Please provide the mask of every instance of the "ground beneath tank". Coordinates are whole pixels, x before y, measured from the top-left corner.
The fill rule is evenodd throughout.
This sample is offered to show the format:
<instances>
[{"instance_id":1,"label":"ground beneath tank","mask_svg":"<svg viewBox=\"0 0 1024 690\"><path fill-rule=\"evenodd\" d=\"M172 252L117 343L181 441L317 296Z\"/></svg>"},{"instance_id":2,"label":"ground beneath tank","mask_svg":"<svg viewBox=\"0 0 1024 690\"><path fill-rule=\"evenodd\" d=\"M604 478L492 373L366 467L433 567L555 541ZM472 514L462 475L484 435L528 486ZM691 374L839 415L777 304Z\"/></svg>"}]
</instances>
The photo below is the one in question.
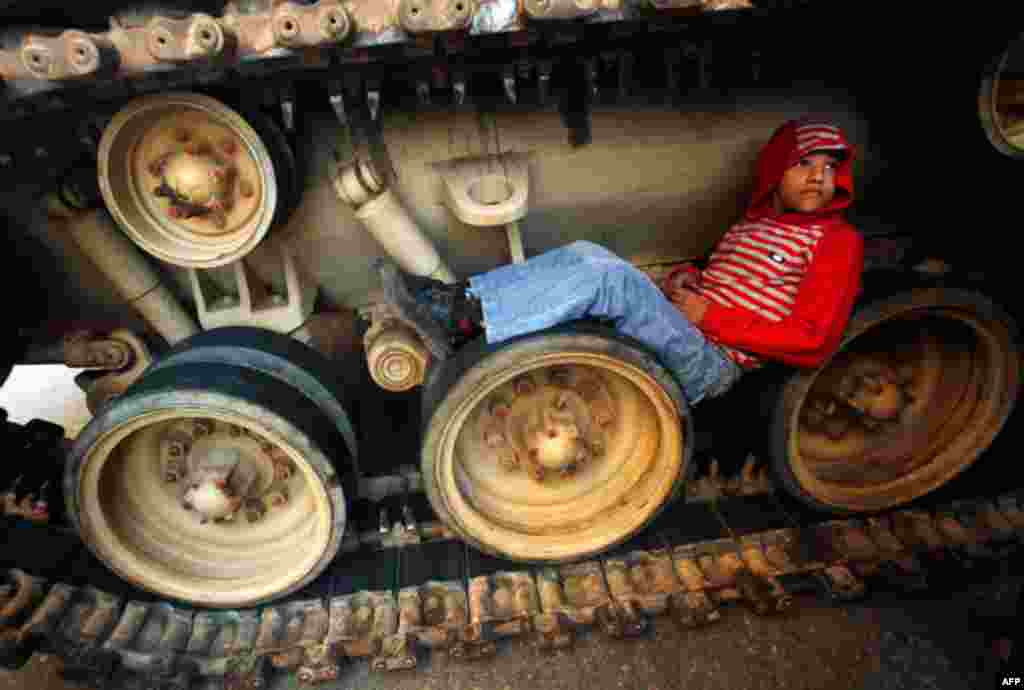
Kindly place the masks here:
<instances>
[{"instance_id":1,"label":"ground beneath tank","mask_svg":"<svg viewBox=\"0 0 1024 690\"><path fill-rule=\"evenodd\" d=\"M639 640L611 640L595 632L585 633L571 650L542 652L522 640L509 640L499 645L495 658L468 662L451 660L443 653L421 655L419 669L387 674L370 671L366 660L357 660L342 669L341 679L323 690L511 690L529 688L568 690L823 690L975 690L998 686L995 676L999 664L992 650L996 619L1011 627L1021 578L995 580L950 594L909 600L879 595L864 603L833 607L811 596L800 596L791 614L761 618L741 607L727 608L721 620L700 630L681 630L669 619L656 619L654 632ZM0 690L61 690L67 687L59 677L60 660L55 657L36 655L21 672L0 671ZM271 690L283 690L298 687L293 676L280 675L270 685Z\"/></svg>"}]
</instances>

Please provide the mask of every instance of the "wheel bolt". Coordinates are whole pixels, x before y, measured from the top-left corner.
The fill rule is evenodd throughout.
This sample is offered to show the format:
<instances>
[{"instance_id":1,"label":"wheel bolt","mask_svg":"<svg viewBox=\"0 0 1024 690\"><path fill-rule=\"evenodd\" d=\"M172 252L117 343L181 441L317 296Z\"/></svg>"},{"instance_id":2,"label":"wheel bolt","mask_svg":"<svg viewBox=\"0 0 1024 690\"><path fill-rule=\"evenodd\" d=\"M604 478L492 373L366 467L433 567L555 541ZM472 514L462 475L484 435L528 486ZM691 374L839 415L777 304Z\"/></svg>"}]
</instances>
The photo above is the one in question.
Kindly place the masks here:
<instances>
[{"instance_id":1,"label":"wheel bolt","mask_svg":"<svg viewBox=\"0 0 1024 690\"><path fill-rule=\"evenodd\" d=\"M292 469L290 465L287 461L274 462L274 474L275 480L282 481L286 481L292 477Z\"/></svg>"},{"instance_id":2,"label":"wheel bolt","mask_svg":"<svg viewBox=\"0 0 1024 690\"><path fill-rule=\"evenodd\" d=\"M498 456L500 465L507 471L514 471L518 469L520 465L520 459L518 453L513 449L503 449Z\"/></svg>"},{"instance_id":3,"label":"wheel bolt","mask_svg":"<svg viewBox=\"0 0 1024 690\"><path fill-rule=\"evenodd\" d=\"M185 153L194 156L200 156L210 153L210 148L204 141L194 141L185 146Z\"/></svg>"},{"instance_id":4,"label":"wheel bolt","mask_svg":"<svg viewBox=\"0 0 1024 690\"><path fill-rule=\"evenodd\" d=\"M235 141L228 139L222 141L220 145L221 151L223 151L226 155L233 156L237 153L238 149L238 145Z\"/></svg>"},{"instance_id":5,"label":"wheel bolt","mask_svg":"<svg viewBox=\"0 0 1024 690\"><path fill-rule=\"evenodd\" d=\"M239 181L239 190L241 197L246 198L250 198L254 196L255 192L254 185L249 181L244 179Z\"/></svg>"},{"instance_id":6,"label":"wheel bolt","mask_svg":"<svg viewBox=\"0 0 1024 690\"><path fill-rule=\"evenodd\" d=\"M545 469L539 462L539 451L535 447L529 450L530 462L528 462L528 471L531 477L538 481L542 481L545 476Z\"/></svg>"},{"instance_id":7,"label":"wheel bolt","mask_svg":"<svg viewBox=\"0 0 1024 690\"><path fill-rule=\"evenodd\" d=\"M838 440L843 438L847 433L849 426L849 420L844 417L832 417L825 421L824 428L825 434L832 440ZM870 422L869 418L865 418L861 421Z\"/></svg>"},{"instance_id":8,"label":"wheel bolt","mask_svg":"<svg viewBox=\"0 0 1024 690\"><path fill-rule=\"evenodd\" d=\"M485 443L491 448L497 448L505 445L506 441L504 434L497 430L493 429L488 429L484 435Z\"/></svg>"},{"instance_id":9,"label":"wheel bolt","mask_svg":"<svg viewBox=\"0 0 1024 690\"><path fill-rule=\"evenodd\" d=\"M178 129L175 133L175 139L180 143L184 143L190 141L191 135L189 131L185 129Z\"/></svg>"},{"instance_id":10,"label":"wheel bolt","mask_svg":"<svg viewBox=\"0 0 1024 690\"><path fill-rule=\"evenodd\" d=\"M165 481L169 483L173 483L177 481L178 477L175 473L167 473L165 476Z\"/></svg>"},{"instance_id":11,"label":"wheel bolt","mask_svg":"<svg viewBox=\"0 0 1024 690\"><path fill-rule=\"evenodd\" d=\"M515 381L514 388L515 392L520 395L529 395L533 393L535 389L535 387L531 379L527 377L523 377Z\"/></svg>"},{"instance_id":12,"label":"wheel bolt","mask_svg":"<svg viewBox=\"0 0 1024 690\"><path fill-rule=\"evenodd\" d=\"M213 225L219 229L226 227L227 219L223 211L217 210L208 214L208 218Z\"/></svg>"},{"instance_id":13,"label":"wheel bolt","mask_svg":"<svg viewBox=\"0 0 1024 690\"><path fill-rule=\"evenodd\" d=\"M182 502L182 506L186 511L190 511L193 510L193 506L190 502L186 501Z\"/></svg>"},{"instance_id":14,"label":"wheel bolt","mask_svg":"<svg viewBox=\"0 0 1024 690\"><path fill-rule=\"evenodd\" d=\"M557 368L553 368L549 371L548 378L551 384L562 386L568 386L570 382L570 378L569 369L559 367Z\"/></svg>"},{"instance_id":15,"label":"wheel bolt","mask_svg":"<svg viewBox=\"0 0 1024 690\"><path fill-rule=\"evenodd\" d=\"M168 452L170 456L176 458L180 457L183 453L183 449L181 445L177 443L172 443L168 448Z\"/></svg>"}]
</instances>

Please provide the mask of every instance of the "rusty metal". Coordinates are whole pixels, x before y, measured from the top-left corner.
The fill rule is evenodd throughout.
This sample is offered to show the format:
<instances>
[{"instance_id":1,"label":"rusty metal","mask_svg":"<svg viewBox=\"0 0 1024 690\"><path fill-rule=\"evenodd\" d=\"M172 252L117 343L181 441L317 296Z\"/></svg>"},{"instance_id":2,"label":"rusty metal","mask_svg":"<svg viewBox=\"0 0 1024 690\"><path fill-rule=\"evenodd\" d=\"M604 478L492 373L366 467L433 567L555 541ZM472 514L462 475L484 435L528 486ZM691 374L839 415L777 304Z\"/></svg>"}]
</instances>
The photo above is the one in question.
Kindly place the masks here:
<instances>
[{"instance_id":1,"label":"rusty metal","mask_svg":"<svg viewBox=\"0 0 1024 690\"><path fill-rule=\"evenodd\" d=\"M86 332L77 332L67 335L62 343L64 364L69 367L78 368L119 369L132 365L135 359L135 352L132 345L114 337L102 338L96 337Z\"/></svg>"},{"instance_id":2,"label":"rusty metal","mask_svg":"<svg viewBox=\"0 0 1024 690\"><path fill-rule=\"evenodd\" d=\"M410 33L415 34L429 32L461 30L468 27L477 11L477 0L401 0L398 9L398 17L403 28Z\"/></svg>"},{"instance_id":3,"label":"rusty metal","mask_svg":"<svg viewBox=\"0 0 1024 690\"><path fill-rule=\"evenodd\" d=\"M409 636L400 633L382 638L380 653L374 657L371 663L371 669L378 671L386 671L405 670L415 668L417 664L415 640Z\"/></svg>"},{"instance_id":4,"label":"rusty metal","mask_svg":"<svg viewBox=\"0 0 1024 690\"><path fill-rule=\"evenodd\" d=\"M565 597L558 571L552 568L540 569L536 574L536 580L539 603L541 611L534 617L533 626L536 635L535 642L542 649L566 648L572 645L574 639L573 630L565 612Z\"/></svg>"},{"instance_id":5,"label":"rusty metal","mask_svg":"<svg viewBox=\"0 0 1024 690\"><path fill-rule=\"evenodd\" d=\"M575 625L592 625L596 622L599 610L608 608L612 602L600 562L587 562L563 566L557 569L565 600L563 611L569 620Z\"/></svg>"},{"instance_id":6,"label":"rusty metal","mask_svg":"<svg viewBox=\"0 0 1024 690\"><path fill-rule=\"evenodd\" d=\"M29 575L19 570L11 570L6 575L5 581L11 583L3 588L4 593L0 598L0 659L16 661L25 655L26 649L32 642L25 630L26 621L32 612L40 606L45 593L46 581ZM27 652L32 653L30 647Z\"/></svg>"},{"instance_id":7,"label":"rusty metal","mask_svg":"<svg viewBox=\"0 0 1024 690\"><path fill-rule=\"evenodd\" d=\"M147 345L139 336L126 330L117 330L107 338L73 337L64 342L64 362L68 367L114 370L99 377L90 372L78 376L75 381L85 390L87 407L94 413L113 399L122 394L137 381L153 362L153 358Z\"/></svg>"},{"instance_id":8,"label":"rusty metal","mask_svg":"<svg viewBox=\"0 0 1024 690\"><path fill-rule=\"evenodd\" d=\"M394 317L389 315L383 310L377 310L374 314L372 324L365 334L363 340L369 371L374 381L384 389L397 392L409 390L423 383L431 360L431 354L417 334Z\"/></svg>"},{"instance_id":9,"label":"rusty metal","mask_svg":"<svg viewBox=\"0 0 1024 690\"><path fill-rule=\"evenodd\" d=\"M246 255L267 233L278 201L276 180L270 154L260 137L239 114L218 101L198 94L172 93L135 99L119 112L105 128L98 153L101 192L117 223L144 250L173 264L195 268L222 266Z\"/></svg>"},{"instance_id":10,"label":"rusty metal","mask_svg":"<svg viewBox=\"0 0 1024 690\"><path fill-rule=\"evenodd\" d=\"M719 462L713 458L707 471L686 485L687 500L692 501L712 501L729 496L750 496L771 493L776 488L764 462L752 456L748 456L740 470L733 475L725 476L721 473Z\"/></svg>"},{"instance_id":11,"label":"rusty metal","mask_svg":"<svg viewBox=\"0 0 1024 690\"><path fill-rule=\"evenodd\" d=\"M335 647L340 653L352 658L367 657L375 657L381 653L382 640L394 635L398 629L398 605L393 594L389 592L373 592L365 591L350 595L335 597L330 602L327 642Z\"/></svg>"},{"instance_id":12,"label":"rusty metal","mask_svg":"<svg viewBox=\"0 0 1024 690\"><path fill-rule=\"evenodd\" d=\"M222 27L214 17L200 13L195 13L183 19L159 16L153 18L146 27L146 47L152 57L160 62L169 62L173 63L212 59L232 50L232 36L225 33Z\"/></svg>"},{"instance_id":13,"label":"rusty metal","mask_svg":"<svg viewBox=\"0 0 1024 690\"><path fill-rule=\"evenodd\" d=\"M710 589L711 584L699 565L697 549L689 546L680 546L673 550L672 555L675 571L684 591L674 595L671 599L673 611L677 620L685 627L694 627L716 621L720 618L717 604L710 598L705 590Z\"/></svg>"},{"instance_id":14,"label":"rusty metal","mask_svg":"<svg viewBox=\"0 0 1024 690\"><path fill-rule=\"evenodd\" d=\"M721 11L749 9L753 7L751 0L647 0L654 9L661 10L687 10L708 11L712 12Z\"/></svg>"},{"instance_id":15,"label":"rusty metal","mask_svg":"<svg viewBox=\"0 0 1024 690\"><path fill-rule=\"evenodd\" d=\"M1024 508L1019 497L1014 495L1000 496L994 504L1000 515L1009 523L1018 539L1024 536Z\"/></svg>"},{"instance_id":16,"label":"rusty metal","mask_svg":"<svg viewBox=\"0 0 1024 690\"><path fill-rule=\"evenodd\" d=\"M194 612L173 607L169 604L144 604L140 602L128 602L117 625L101 648L119 653L123 666L135 672L167 676L174 676L179 667L178 660L186 650L193 623Z\"/></svg>"},{"instance_id":17,"label":"rusty metal","mask_svg":"<svg viewBox=\"0 0 1024 690\"><path fill-rule=\"evenodd\" d=\"M304 666L310 678L329 671L325 666L327 659L325 647L329 629L329 612L320 599L293 602L283 607L264 608L262 612L261 623L255 645L255 653L268 656L270 665L277 669L294 671Z\"/></svg>"},{"instance_id":18,"label":"rusty metal","mask_svg":"<svg viewBox=\"0 0 1024 690\"><path fill-rule=\"evenodd\" d=\"M560 19L570 19L584 17L603 9L615 10L621 7L621 0L525 0L524 7L526 14L533 20Z\"/></svg>"},{"instance_id":19,"label":"rusty metal","mask_svg":"<svg viewBox=\"0 0 1024 690\"><path fill-rule=\"evenodd\" d=\"M620 603L626 603L638 609L648 616L663 615L669 608L672 595L682 592L683 588L675 573L671 554L667 549L648 552L634 552L621 559L608 559L604 565L609 589L614 599Z\"/></svg>"},{"instance_id":20,"label":"rusty metal","mask_svg":"<svg viewBox=\"0 0 1024 690\"><path fill-rule=\"evenodd\" d=\"M0 599L0 624L6 631L13 622L23 619L25 614L39 604L42 598L46 582L41 578L31 576L21 570L11 570L6 574L11 584L4 588L4 593Z\"/></svg>"},{"instance_id":21,"label":"rusty metal","mask_svg":"<svg viewBox=\"0 0 1024 690\"><path fill-rule=\"evenodd\" d=\"M62 639L85 646L96 646L114 627L121 610L121 602L119 598L91 587L87 587L76 592L71 604L68 616L57 630Z\"/></svg>"},{"instance_id":22,"label":"rusty metal","mask_svg":"<svg viewBox=\"0 0 1024 690\"><path fill-rule=\"evenodd\" d=\"M740 539L741 557L749 569L740 574L740 587L746 601L751 604L758 614L782 613L791 608L793 604L793 597L783 586L778 576L789 573L778 566L786 564L772 561L765 545L758 534Z\"/></svg>"},{"instance_id":23,"label":"rusty metal","mask_svg":"<svg viewBox=\"0 0 1024 690\"><path fill-rule=\"evenodd\" d=\"M69 29L56 37L31 34L23 36L18 51L8 51L0 60L0 71L5 79L34 78L48 81L98 76L114 69L121 76L144 75L162 63L202 62L215 58L227 64L290 54L291 50L328 47L340 43L354 32L353 48L407 42L419 32L452 32L469 28L472 35L523 31L527 17L537 19L589 16L598 21L620 21L630 18L617 0L550 0L519 8L515 0L435 0L408 0L395 8L363 0L322 0L309 4L288 1L250 6L230 2L220 17L197 13L185 17L167 16L148 10L124 11L111 18L111 30L100 34ZM665 0L651 0L654 8L716 10L750 8L747 0ZM29 59L22 64L22 53Z\"/></svg>"},{"instance_id":24,"label":"rusty metal","mask_svg":"<svg viewBox=\"0 0 1024 690\"><path fill-rule=\"evenodd\" d=\"M159 679L164 687L195 679L220 679L226 687L261 687L267 667L294 670L304 685L335 679L343 658L369 658L373 669L392 670L415 667L418 649L447 650L452 657L465 659L493 653L495 641L502 637L533 637L542 648L569 646L577 630L591 626L622 637L652 616L671 615L689 627L720 618L721 607L742 601L762 614L787 610L792 598L785 585L799 575L813 578L826 595L842 600L863 596L870 584L903 588L914 574L904 566L922 554L987 546L991 555L1006 555L992 547L1016 542L1013 524L1022 515L1015 495L988 501L956 502L931 513L903 511L875 516L866 520L836 520L809 528L816 541L805 550L798 530L784 529L678 546L670 550L636 551L605 561L471 577L468 592L460 582L428 582L399 590L398 601L391 592L362 592L331 598L327 610L322 599L308 599L256 612L188 612L160 603L129 602L121 611L118 599L94 590L52 585L15 571L8 574L11 586L0 586L0 639L4 650L40 637L68 642L57 650L78 673L97 678L117 667Z\"/></svg>"},{"instance_id":25,"label":"rusty metal","mask_svg":"<svg viewBox=\"0 0 1024 690\"><path fill-rule=\"evenodd\" d=\"M397 633L390 638L390 649L383 649L379 661L386 669L411 668L416 665L415 649L419 646L430 648L448 648L455 657L465 648L464 642L474 643L478 640L467 639L464 633L469 621L469 606L465 588L461 583L449 582L428 582L420 586L401 589L398 595L399 614Z\"/></svg>"},{"instance_id":26,"label":"rusty metal","mask_svg":"<svg viewBox=\"0 0 1024 690\"><path fill-rule=\"evenodd\" d=\"M115 68L118 62L115 49L105 36L76 30L68 30L55 37L32 34L25 35L20 48L20 62L26 76L47 80L76 80L107 75Z\"/></svg>"},{"instance_id":27,"label":"rusty metal","mask_svg":"<svg viewBox=\"0 0 1024 690\"><path fill-rule=\"evenodd\" d=\"M532 621L540 612L539 596L535 582L530 573L502 572L489 576L482 576L471 579L469 585L470 623L465 635L468 640L480 643L502 637L528 635L532 630Z\"/></svg>"},{"instance_id":28,"label":"rusty metal","mask_svg":"<svg viewBox=\"0 0 1024 690\"><path fill-rule=\"evenodd\" d=\"M260 630L261 620L257 613L250 611L198 612L194 617L191 632L182 657L194 667L197 675L205 677L224 677L237 670L239 657L257 657L254 651ZM261 663L266 659L259 656Z\"/></svg>"},{"instance_id":29,"label":"rusty metal","mask_svg":"<svg viewBox=\"0 0 1024 690\"><path fill-rule=\"evenodd\" d=\"M272 22L275 41L280 46L290 48L306 48L343 42L353 26L343 4L336 0L320 0L310 5L287 1L274 6Z\"/></svg>"},{"instance_id":30,"label":"rusty metal","mask_svg":"<svg viewBox=\"0 0 1024 690\"><path fill-rule=\"evenodd\" d=\"M1018 389L1019 355L1010 334L1007 318L980 296L954 290L915 290L886 300L856 315L847 331L844 350L819 372L796 377L784 391L783 400L789 432L785 452L796 483L818 503L858 511L879 510L903 503L944 483L971 464L1005 421ZM971 344L965 351L961 344L966 337ZM905 343L894 350L892 341Z\"/></svg>"}]
</instances>

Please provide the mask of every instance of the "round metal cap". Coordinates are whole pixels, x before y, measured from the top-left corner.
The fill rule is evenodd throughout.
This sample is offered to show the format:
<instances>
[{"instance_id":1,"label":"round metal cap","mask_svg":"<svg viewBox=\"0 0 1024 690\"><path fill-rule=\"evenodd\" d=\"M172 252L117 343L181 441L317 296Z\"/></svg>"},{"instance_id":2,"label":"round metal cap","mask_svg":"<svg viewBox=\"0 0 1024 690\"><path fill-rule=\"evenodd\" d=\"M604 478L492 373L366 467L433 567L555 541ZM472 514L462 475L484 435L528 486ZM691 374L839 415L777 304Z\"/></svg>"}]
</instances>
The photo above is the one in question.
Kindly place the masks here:
<instances>
[{"instance_id":1,"label":"round metal cap","mask_svg":"<svg viewBox=\"0 0 1024 690\"><path fill-rule=\"evenodd\" d=\"M215 99L194 93L169 93L138 98L116 114L103 133L99 149L99 185L108 209L121 227L141 248L160 259L184 267L209 268L224 265L244 257L261 241L270 228L279 196L271 156L255 130L237 113Z\"/></svg>"}]
</instances>

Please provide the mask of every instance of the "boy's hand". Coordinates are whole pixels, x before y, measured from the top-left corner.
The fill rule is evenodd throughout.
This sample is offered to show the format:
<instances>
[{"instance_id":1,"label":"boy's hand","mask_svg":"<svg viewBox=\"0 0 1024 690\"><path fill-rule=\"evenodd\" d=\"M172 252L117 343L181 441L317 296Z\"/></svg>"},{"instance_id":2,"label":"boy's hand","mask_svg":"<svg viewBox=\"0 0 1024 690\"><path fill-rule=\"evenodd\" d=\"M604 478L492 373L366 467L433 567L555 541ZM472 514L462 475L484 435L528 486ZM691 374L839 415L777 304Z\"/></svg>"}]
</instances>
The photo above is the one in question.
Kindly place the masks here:
<instances>
[{"instance_id":1,"label":"boy's hand","mask_svg":"<svg viewBox=\"0 0 1024 690\"><path fill-rule=\"evenodd\" d=\"M699 273L695 273L695 267L691 264L682 264L663 278L659 287L666 296L671 299L673 293L679 289L691 287L695 285L699 282Z\"/></svg>"},{"instance_id":2,"label":"boy's hand","mask_svg":"<svg viewBox=\"0 0 1024 690\"><path fill-rule=\"evenodd\" d=\"M670 299L675 306L686 315L693 324L698 325L702 320L710 303L708 300L692 290L684 288L680 288L673 291L670 295Z\"/></svg>"}]
</instances>

